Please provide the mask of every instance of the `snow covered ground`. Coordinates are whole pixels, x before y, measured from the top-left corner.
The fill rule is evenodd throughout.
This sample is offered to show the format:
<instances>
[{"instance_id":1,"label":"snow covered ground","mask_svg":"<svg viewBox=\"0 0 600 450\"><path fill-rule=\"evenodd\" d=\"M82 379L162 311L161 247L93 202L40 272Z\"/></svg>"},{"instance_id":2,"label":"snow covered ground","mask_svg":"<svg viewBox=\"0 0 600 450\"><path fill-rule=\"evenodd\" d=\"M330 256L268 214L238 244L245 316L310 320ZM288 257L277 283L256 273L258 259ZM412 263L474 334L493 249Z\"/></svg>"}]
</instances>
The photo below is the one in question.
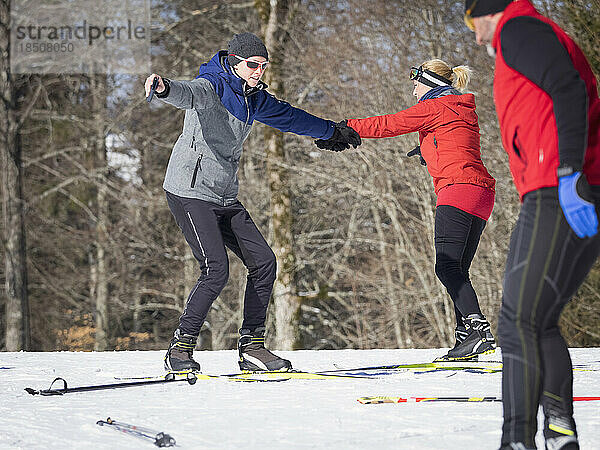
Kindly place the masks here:
<instances>
[{"instance_id":1,"label":"snow covered ground","mask_svg":"<svg viewBox=\"0 0 600 450\"><path fill-rule=\"evenodd\" d=\"M21 449L79 449L84 446L95 449L133 449L156 448L152 443L96 425L96 421L107 417L169 433L182 449L313 449L498 449L502 416L501 403L423 403L364 405L357 402L357 397L374 395L423 396L500 396L501 373L474 373L449 371L426 373L403 372L378 378L327 380L295 380L273 383L241 383L222 379L200 380L192 386L184 382L46 397L29 395L23 388L46 389L55 377L64 377L72 386L117 382L113 377L161 374L163 352L45 353L22 353L0 353L0 448ZM301 370L333 370L335 366L356 367L430 361L444 350L399 350L298 351L280 353ZM575 371L574 396L600 396L600 348L589 349L571 349L574 363L589 364L599 371ZM600 402L577 402L574 409L582 449L600 449ZM236 351L195 352L205 373L237 373Z\"/></svg>"}]
</instances>

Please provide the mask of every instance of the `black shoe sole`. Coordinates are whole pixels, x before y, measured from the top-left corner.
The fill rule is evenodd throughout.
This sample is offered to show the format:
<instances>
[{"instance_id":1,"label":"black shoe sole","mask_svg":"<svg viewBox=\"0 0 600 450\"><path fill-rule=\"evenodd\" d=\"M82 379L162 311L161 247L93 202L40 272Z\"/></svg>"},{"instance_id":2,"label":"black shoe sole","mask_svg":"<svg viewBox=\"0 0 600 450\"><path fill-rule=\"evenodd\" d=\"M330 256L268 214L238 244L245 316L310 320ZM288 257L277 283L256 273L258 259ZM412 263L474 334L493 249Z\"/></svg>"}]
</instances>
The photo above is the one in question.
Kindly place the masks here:
<instances>
[{"instance_id":1,"label":"black shoe sole","mask_svg":"<svg viewBox=\"0 0 600 450\"><path fill-rule=\"evenodd\" d=\"M475 353L470 353L465 355L455 356L445 355L441 357L434 360L434 362L443 361L456 361L477 360L479 355L483 355L490 354L495 352L496 348L495 346L487 346L487 349L482 351L478 351Z\"/></svg>"},{"instance_id":2,"label":"black shoe sole","mask_svg":"<svg viewBox=\"0 0 600 450\"><path fill-rule=\"evenodd\" d=\"M291 362L290 364L283 367L274 369L266 369L258 366L253 363L246 360L237 361L241 371L246 372L287 372L292 370Z\"/></svg>"},{"instance_id":3,"label":"black shoe sole","mask_svg":"<svg viewBox=\"0 0 600 450\"><path fill-rule=\"evenodd\" d=\"M479 354L475 354L473 355L461 357L451 357L447 355L444 355L440 357L434 359L433 362L443 362L462 361L466 361L477 362L479 358L478 359Z\"/></svg>"}]
</instances>

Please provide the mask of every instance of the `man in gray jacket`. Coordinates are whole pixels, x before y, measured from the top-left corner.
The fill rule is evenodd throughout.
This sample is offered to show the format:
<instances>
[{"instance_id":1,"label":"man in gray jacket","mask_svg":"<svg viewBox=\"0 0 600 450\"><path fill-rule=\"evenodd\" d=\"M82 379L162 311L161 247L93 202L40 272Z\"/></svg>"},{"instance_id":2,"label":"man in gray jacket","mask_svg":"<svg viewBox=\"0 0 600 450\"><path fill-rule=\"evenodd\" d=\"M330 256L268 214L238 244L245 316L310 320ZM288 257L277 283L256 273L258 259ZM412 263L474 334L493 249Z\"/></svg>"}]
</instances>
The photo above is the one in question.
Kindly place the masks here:
<instances>
[{"instance_id":1,"label":"man in gray jacket","mask_svg":"<svg viewBox=\"0 0 600 450\"><path fill-rule=\"evenodd\" d=\"M233 36L226 51L219 51L211 60L200 67L199 74L193 81L172 81L154 74L147 78L145 88L148 97L153 83L157 79L156 96L165 102L186 111L182 133L175 144L169 161L163 186L172 213L201 268L201 274L190 294L165 358L165 369L170 370L200 370L200 366L192 357L199 332L212 304L226 284L229 273L226 247L235 253L248 269L244 303L244 316L238 344L240 369L253 371L290 370L292 363L273 354L264 347L266 311L276 276L276 257L238 198L237 172L244 143L255 120L283 131L334 142L337 151L361 144L360 137L352 128L316 117L277 99L266 91L267 86L260 80L268 64L268 52L262 41L250 32Z\"/></svg>"}]
</instances>

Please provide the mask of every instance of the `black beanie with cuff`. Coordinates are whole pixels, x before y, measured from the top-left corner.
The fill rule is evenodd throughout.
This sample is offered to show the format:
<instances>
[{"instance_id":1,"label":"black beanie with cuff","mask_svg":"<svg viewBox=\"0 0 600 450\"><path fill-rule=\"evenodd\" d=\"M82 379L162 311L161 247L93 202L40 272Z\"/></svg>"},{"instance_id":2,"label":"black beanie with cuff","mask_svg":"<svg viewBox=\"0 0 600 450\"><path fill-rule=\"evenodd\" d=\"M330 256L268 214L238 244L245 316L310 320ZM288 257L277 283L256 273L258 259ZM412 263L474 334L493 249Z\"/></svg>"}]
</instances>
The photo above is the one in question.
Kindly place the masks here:
<instances>
[{"instance_id":1,"label":"black beanie with cuff","mask_svg":"<svg viewBox=\"0 0 600 450\"><path fill-rule=\"evenodd\" d=\"M236 55L243 58L249 58L253 56L261 56L268 60L268 52L265 45L259 37L249 32L243 32L245 33L236 34L230 41L228 45L228 55ZM228 59L231 66L234 66L240 62L240 60L232 56L228 56Z\"/></svg>"},{"instance_id":2,"label":"black beanie with cuff","mask_svg":"<svg viewBox=\"0 0 600 450\"><path fill-rule=\"evenodd\" d=\"M466 0L465 5L465 11L472 7L471 14L470 12L471 17L478 17L497 13L502 11L514 0L477 0L474 7L472 6L475 0Z\"/></svg>"}]
</instances>

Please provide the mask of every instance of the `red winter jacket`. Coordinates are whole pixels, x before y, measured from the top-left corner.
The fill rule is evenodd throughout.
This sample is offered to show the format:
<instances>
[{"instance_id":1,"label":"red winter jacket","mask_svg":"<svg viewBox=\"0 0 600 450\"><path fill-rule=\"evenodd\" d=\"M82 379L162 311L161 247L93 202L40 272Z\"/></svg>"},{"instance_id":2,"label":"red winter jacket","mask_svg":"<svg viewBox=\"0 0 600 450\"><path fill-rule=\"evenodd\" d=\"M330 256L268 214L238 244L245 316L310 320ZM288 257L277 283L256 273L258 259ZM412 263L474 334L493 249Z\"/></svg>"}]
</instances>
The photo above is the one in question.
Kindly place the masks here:
<instances>
[{"instance_id":1,"label":"red winter jacket","mask_svg":"<svg viewBox=\"0 0 600 450\"><path fill-rule=\"evenodd\" d=\"M475 100L471 93L461 95L450 95L422 101L411 107L398 113L361 119L348 119L348 125L354 129L364 138L376 138L391 137L418 131L422 155L427 163L427 168L433 179L435 193L446 186L459 183L476 185L494 190L495 180L488 172L484 166L480 156L480 141L478 119L475 109Z\"/></svg>"},{"instance_id":2,"label":"red winter jacket","mask_svg":"<svg viewBox=\"0 0 600 450\"><path fill-rule=\"evenodd\" d=\"M600 185L600 106L595 78L582 52L567 34L549 19L539 14L528 0L516 0L507 7L497 26L492 43L497 52L494 82L494 96L504 147L509 156L509 163L515 185L521 198L528 192L545 187L558 186L556 171L559 165L559 133L563 161L570 155L578 155L580 166L585 152L583 170L590 185ZM559 77L554 85L547 81L552 77L557 78L560 68L555 57L563 56L560 62L574 68L585 85L587 92L587 122L582 111L566 98ZM535 54L535 42L541 42L539 32L526 37L524 29L545 29L544 39L558 39L560 44L553 54ZM543 87L550 84L548 90L554 92L554 100ZM547 67L536 68L539 58ZM557 128L557 117L561 117L563 126ZM573 87L575 83L569 80L565 88ZM527 58L533 48L535 58ZM537 36L539 41L527 41ZM529 78L521 72L531 73ZM585 142L587 126L587 149ZM573 131L578 139L573 140Z\"/></svg>"}]
</instances>

